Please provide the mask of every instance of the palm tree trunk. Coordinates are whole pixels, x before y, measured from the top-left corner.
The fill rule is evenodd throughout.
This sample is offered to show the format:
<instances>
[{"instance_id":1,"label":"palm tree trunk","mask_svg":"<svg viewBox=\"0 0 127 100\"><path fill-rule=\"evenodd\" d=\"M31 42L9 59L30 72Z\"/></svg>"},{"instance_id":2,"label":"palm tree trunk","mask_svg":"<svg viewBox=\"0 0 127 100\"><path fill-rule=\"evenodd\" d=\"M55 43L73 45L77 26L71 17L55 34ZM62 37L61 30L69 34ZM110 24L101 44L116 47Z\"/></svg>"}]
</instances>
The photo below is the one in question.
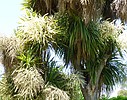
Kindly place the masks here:
<instances>
[{"instance_id":1,"label":"palm tree trunk","mask_svg":"<svg viewBox=\"0 0 127 100\"><path fill-rule=\"evenodd\" d=\"M88 85L89 86L85 86L84 89L81 85L81 90L84 97L84 100L98 100L98 94L97 89L93 88L95 89L89 89L92 88ZM97 88L97 87L96 86L96 88Z\"/></svg>"},{"instance_id":2,"label":"palm tree trunk","mask_svg":"<svg viewBox=\"0 0 127 100\"><path fill-rule=\"evenodd\" d=\"M103 59L100 63L99 69L97 70L96 71L96 76L94 77L97 77L94 84L93 85L92 81L89 81L86 85L85 83L84 87L80 86L82 93L84 97L84 100L98 100L99 98L99 93L102 91L99 91L99 85L98 85L102 71L106 63L106 62L110 55L105 55L105 59Z\"/></svg>"}]
</instances>

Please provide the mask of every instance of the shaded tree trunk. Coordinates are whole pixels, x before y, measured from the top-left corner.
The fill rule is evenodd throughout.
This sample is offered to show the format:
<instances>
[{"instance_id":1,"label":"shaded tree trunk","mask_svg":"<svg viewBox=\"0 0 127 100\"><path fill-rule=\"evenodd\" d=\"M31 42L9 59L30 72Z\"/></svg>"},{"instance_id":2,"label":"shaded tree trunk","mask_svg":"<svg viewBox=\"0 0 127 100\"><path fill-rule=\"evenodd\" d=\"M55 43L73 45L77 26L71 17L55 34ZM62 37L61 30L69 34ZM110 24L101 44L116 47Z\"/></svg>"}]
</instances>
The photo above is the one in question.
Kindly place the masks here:
<instances>
[{"instance_id":1,"label":"shaded tree trunk","mask_svg":"<svg viewBox=\"0 0 127 100\"><path fill-rule=\"evenodd\" d=\"M99 88L99 82L102 71L105 66L106 63L108 58L109 58L110 55L105 55L104 58L100 63L100 65L98 69L94 71L96 71L96 76L95 74L96 79L94 84L90 78L86 80L85 78L85 81L87 81L85 85L83 86L85 87L80 86L84 99L85 100L99 100L100 96L100 92L101 92ZM85 73L84 74L85 76Z\"/></svg>"},{"instance_id":2,"label":"shaded tree trunk","mask_svg":"<svg viewBox=\"0 0 127 100\"><path fill-rule=\"evenodd\" d=\"M91 89L89 85L84 87L81 86L81 90L84 97L84 100L98 100L98 93L97 89L93 88L95 89ZM96 88L97 88L97 87L96 86Z\"/></svg>"}]
</instances>

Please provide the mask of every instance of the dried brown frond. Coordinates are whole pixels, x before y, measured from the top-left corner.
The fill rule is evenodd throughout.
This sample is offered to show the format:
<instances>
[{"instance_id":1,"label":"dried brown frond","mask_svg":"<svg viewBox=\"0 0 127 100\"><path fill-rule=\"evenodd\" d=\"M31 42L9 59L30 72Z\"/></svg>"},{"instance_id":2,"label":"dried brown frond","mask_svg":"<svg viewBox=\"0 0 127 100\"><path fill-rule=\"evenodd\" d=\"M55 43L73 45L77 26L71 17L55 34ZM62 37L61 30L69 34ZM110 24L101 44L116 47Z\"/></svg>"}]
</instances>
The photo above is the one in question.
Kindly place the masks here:
<instances>
[{"instance_id":1,"label":"dried brown frond","mask_svg":"<svg viewBox=\"0 0 127 100\"><path fill-rule=\"evenodd\" d=\"M75 14L80 16L81 17L85 20L85 23L88 23L89 21L97 19L98 17L100 18L103 6L105 2L105 0L35 0L37 1L29 0L30 1L26 0L27 2L24 4L28 6L27 8L33 8L34 11L36 11L42 15L45 15L46 13L51 14L53 14L57 12L62 12L62 13L66 12L71 13L75 13Z\"/></svg>"},{"instance_id":2,"label":"dried brown frond","mask_svg":"<svg viewBox=\"0 0 127 100\"><path fill-rule=\"evenodd\" d=\"M116 15L116 16L121 18L122 21L127 21L127 0L114 0L111 6L111 7L113 11Z\"/></svg>"},{"instance_id":3,"label":"dried brown frond","mask_svg":"<svg viewBox=\"0 0 127 100\"><path fill-rule=\"evenodd\" d=\"M99 17L100 17L104 2L104 0L59 0L58 5L59 12L64 12L66 11L70 13L74 13L79 16L83 18L85 23L87 24L89 21L94 20L95 20Z\"/></svg>"}]
</instances>

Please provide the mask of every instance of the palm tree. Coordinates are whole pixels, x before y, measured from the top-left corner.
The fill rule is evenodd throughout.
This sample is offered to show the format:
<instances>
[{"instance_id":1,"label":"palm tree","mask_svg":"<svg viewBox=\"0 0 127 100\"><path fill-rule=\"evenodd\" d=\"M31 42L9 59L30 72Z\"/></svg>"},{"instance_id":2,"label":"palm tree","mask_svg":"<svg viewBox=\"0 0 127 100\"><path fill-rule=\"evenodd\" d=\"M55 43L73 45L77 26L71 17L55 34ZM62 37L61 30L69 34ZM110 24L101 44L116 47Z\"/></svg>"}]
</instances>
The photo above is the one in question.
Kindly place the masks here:
<instances>
[{"instance_id":1,"label":"palm tree","mask_svg":"<svg viewBox=\"0 0 127 100\"><path fill-rule=\"evenodd\" d=\"M121 20L126 21L126 1L124 0L63 0L45 0L29 1L29 3L25 0L24 5L25 7L29 8L33 8L33 10L43 15L47 13L50 15L54 14L58 12L61 19L60 20L58 24L63 27L64 26L65 27L66 25L66 30L63 32L62 30L63 35L58 35L58 38L55 39L57 43L58 47L53 46L55 50L58 55L63 56L63 60L64 60L66 65L71 64L76 69L83 72L85 77L84 81L85 80L87 84L83 87L81 87L82 92L86 100L95 100L99 97L98 92L99 94L103 84L104 84L108 87L113 86L115 81L120 81L120 77L119 79L118 76L122 77L123 75L119 69L119 67L113 67L115 66L111 64L113 58L112 57L118 53L121 55L119 47L115 37L118 32L112 31L117 29L113 28L112 30L112 25L103 23L101 25L100 18L104 20L109 18L111 19L110 21L117 18L121 18ZM111 79L107 79L108 76L107 72L112 72L111 77L112 75ZM59 14L60 14L66 17L62 18ZM118 66L122 63L118 62L117 64ZM62 22L69 22L63 24ZM123 6L120 5L122 4ZM110 27L107 26L109 25ZM115 52L118 51L117 53Z\"/></svg>"},{"instance_id":2,"label":"palm tree","mask_svg":"<svg viewBox=\"0 0 127 100\"><path fill-rule=\"evenodd\" d=\"M104 84L105 85L109 88L108 89L112 87L116 82L121 81L121 77L123 77L124 76L122 71L121 70L118 65L123 66L123 64L122 63L118 61L118 63L112 63L112 60L115 61L116 55L117 53L120 54L119 47L114 36L114 35L117 36L118 34L117 28L116 30L111 23L107 22L103 22L100 24L96 24L99 22L93 23L95 22L91 22L87 25L89 26L84 26L83 22L79 19L76 17L73 21L73 18L70 18L70 25L68 28L68 30L65 36L65 38L62 37L62 41L59 40L57 41L58 45L59 48L55 48L57 54L60 54L60 56L63 56L63 60L64 60L66 65L70 64L76 69L82 72L85 77L86 84L82 87L81 88L83 94L85 99L88 100L95 100L99 98L99 95ZM110 75L110 79L106 79L109 78L109 77L107 73L108 72L113 73L111 74Z\"/></svg>"},{"instance_id":3,"label":"palm tree","mask_svg":"<svg viewBox=\"0 0 127 100\"><path fill-rule=\"evenodd\" d=\"M60 93L65 94L63 98L70 99L65 92L67 90L65 89L62 91L59 90L60 86L56 84L57 80L51 85L56 85L56 87L49 86L45 90L45 84L46 80L52 81L52 77L48 79L46 78L47 76L48 63L46 59L47 52L49 47L53 48L59 56L63 57L66 66L71 65L76 70L83 74L83 78L86 84L80 84L81 90L85 100L97 100L104 85L106 86L106 89L110 89L115 83L121 81L121 79L124 75L121 68L122 64L116 59L116 53L121 55L120 50L115 38L119 36L119 32L111 23L99 20L102 18L103 20L107 18L104 13L102 17L102 12L104 8L110 4L114 5L114 10L119 3L112 0L110 2L103 0L58 0L25 0L24 6L28 8L32 9L38 13L31 13L27 12L27 17L23 21L20 27L17 28L16 35L20 41L18 47L19 49L14 49L17 44L12 48L3 49L5 52L7 59L11 59L13 63L6 66L14 66L11 71L6 72L13 73L11 78L7 78L7 82L4 83L11 83L13 87L8 87L13 91L10 96L16 96L12 98L20 97L25 99L30 98L28 99L38 98L38 94L46 94L42 99L46 99L47 96L49 100L52 95L53 95L54 91L58 91L59 93L54 92L56 96ZM16 50L16 56L10 56L11 50ZM25 90L21 81L25 81L28 80L24 86L29 86ZM21 73L27 78L18 79ZM36 77L37 83L35 80L29 80L34 78L32 77ZM62 97L58 98L54 97L54 99L61 100ZM29 88L32 84L35 88ZM31 73L30 76L26 72ZM44 15L43 17L38 14ZM15 70L13 68L19 68ZM49 74L55 74L50 72ZM115 66L119 64L120 66ZM40 70L45 71L41 72ZM46 15L44 14L49 13Z\"/></svg>"}]
</instances>

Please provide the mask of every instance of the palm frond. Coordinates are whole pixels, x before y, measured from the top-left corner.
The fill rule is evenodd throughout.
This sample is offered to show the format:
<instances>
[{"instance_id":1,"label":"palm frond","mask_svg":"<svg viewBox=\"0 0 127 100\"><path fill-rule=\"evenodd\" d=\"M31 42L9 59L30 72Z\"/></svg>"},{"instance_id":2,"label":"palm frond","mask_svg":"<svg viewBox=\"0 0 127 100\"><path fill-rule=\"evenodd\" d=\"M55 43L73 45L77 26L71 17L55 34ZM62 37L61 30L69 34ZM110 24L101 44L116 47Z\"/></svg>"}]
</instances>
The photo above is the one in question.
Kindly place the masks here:
<instances>
[{"instance_id":1,"label":"palm frond","mask_svg":"<svg viewBox=\"0 0 127 100\"><path fill-rule=\"evenodd\" d=\"M122 30L122 25L121 25L118 27L113 24L115 23L107 21L102 21L99 25L99 29L101 33L103 38L107 38L111 36L112 37L116 39L121 33L120 33ZM121 29L120 27L121 26Z\"/></svg>"},{"instance_id":2,"label":"palm frond","mask_svg":"<svg viewBox=\"0 0 127 100\"><path fill-rule=\"evenodd\" d=\"M31 9L31 8L35 11L36 11L42 15L47 14L45 13L53 14L57 12L59 12L63 13L67 11L68 13L73 12L81 17L82 17L82 20L83 18L86 24L90 22L88 21L94 20L99 17L100 18L101 13L103 6L105 2L105 0L40 0L42 1L38 0L25 0L24 4L23 4L26 8Z\"/></svg>"},{"instance_id":3,"label":"palm frond","mask_svg":"<svg viewBox=\"0 0 127 100\"><path fill-rule=\"evenodd\" d=\"M43 90L45 82L44 81L41 75L38 70L38 68L37 70L34 66L30 68L21 68L14 70L13 75L12 73L13 77L14 85L15 92L17 92L17 94L15 96L22 98L26 100L29 98L30 99L31 99L37 96L39 92Z\"/></svg>"},{"instance_id":4,"label":"palm frond","mask_svg":"<svg viewBox=\"0 0 127 100\"><path fill-rule=\"evenodd\" d=\"M111 59L113 59L117 57L119 54L122 58L121 50L118 43L116 39L117 39L120 33L119 34L120 30L120 29L117 28L113 25L114 24L107 21L103 21L105 22L100 23L98 27L99 27L99 31L100 31L103 43L103 49L100 49L100 50L98 54L98 56L96 56L96 60L90 63L90 67L88 67L88 70L90 74L90 76L92 80L96 80L96 70L98 70L100 65L101 65L100 63L106 58L106 62L108 58L109 59L113 58ZM107 55L109 57L107 58L106 57ZM107 72L108 74L108 71ZM111 71L110 72L111 74Z\"/></svg>"},{"instance_id":5,"label":"palm frond","mask_svg":"<svg viewBox=\"0 0 127 100\"><path fill-rule=\"evenodd\" d=\"M46 99L44 100L70 100L70 98L66 92L61 90L57 88L52 86L48 86L48 88L47 86L43 92L45 95Z\"/></svg>"},{"instance_id":6,"label":"palm frond","mask_svg":"<svg viewBox=\"0 0 127 100\"><path fill-rule=\"evenodd\" d=\"M0 37L0 47L3 52L4 50L5 55L13 59L14 58L16 57L18 51L16 50L20 50L20 40L16 37Z\"/></svg>"},{"instance_id":7,"label":"palm frond","mask_svg":"<svg viewBox=\"0 0 127 100\"><path fill-rule=\"evenodd\" d=\"M63 73L64 66L57 66L55 60L54 62L52 58L51 60L49 60L47 65L48 67L48 69L44 72L47 72L45 78L46 76L46 83L49 85L51 85L60 89L63 91L66 91L67 92L69 97L70 97L70 100L77 100L78 97L79 99L79 92L77 92L81 90L79 89L80 85L84 86L85 83L84 78L81 72L75 71L75 72L68 75Z\"/></svg>"},{"instance_id":8,"label":"palm frond","mask_svg":"<svg viewBox=\"0 0 127 100\"><path fill-rule=\"evenodd\" d=\"M56 27L55 25L57 24L54 19L53 16L47 17L49 16L45 15L43 17L38 15L34 12L27 11L27 13L26 17L22 18L21 23L20 21L20 26L18 28L16 32L16 36L21 39L21 40L24 44L27 43L31 42L34 43L38 43L42 45L43 47L47 48L49 42L53 42L54 40L53 41L53 36L56 32L57 33Z\"/></svg>"},{"instance_id":9,"label":"palm frond","mask_svg":"<svg viewBox=\"0 0 127 100\"><path fill-rule=\"evenodd\" d=\"M105 67L104 68L102 72L101 78L102 77L104 83L103 84L105 85L105 89L108 91L111 91L116 84L116 83L120 83L123 82L123 81L126 76L125 72L124 71L126 65L122 63L119 57L114 57L115 55L109 59L108 60Z\"/></svg>"},{"instance_id":10,"label":"palm frond","mask_svg":"<svg viewBox=\"0 0 127 100\"><path fill-rule=\"evenodd\" d=\"M73 72L75 73L70 74L68 78L70 82L68 82L69 87L73 87L77 85L81 85L83 87L85 84L85 79L84 81L85 78L82 74L81 72L77 71Z\"/></svg>"},{"instance_id":11,"label":"palm frond","mask_svg":"<svg viewBox=\"0 0 127 100\"><path fill-rule=\"evenodd\" d=\"M56 41L58 44L58 49L56 49L56 54L58 50L58 54L63 55L63 58L66 64L69 64L70 62L74 65L75 65L74 67L78 66L79 64L80 66L80 61L81 59L85 61L86 60L90 59L91 58L95 59L98 54L100 49L102 49L103 41L102 41L100 32L97 24L94 23L96 22L92 22L90 23L86 26L85 27L84 23L81 18L75 15L74 14L72 18L72 15L69 19L69 23L68 30L65 36L63 34L63 40L61 44L58 43L58 41Z\"/></svg>"},{"instance_id":12,"label":"palm frond","mask_svg":"<svg viewBox=\"0 0 127 100\"><path fill-rule=\"evenodd\" d=\"M19 51L21 51L21 43L20 39L19 39L16 37L0 37L0 48L3 53L3 63L6 68L5 68L7 72L8 69L12 69L10 68L12 67L14 62L16 62L15 59L16 61L16 56L17 56Z\"/></svg>"},{"instance_id":13,"label":"palm frond","mask_svg":"<svg viewBox=\"0 0 127 100\"><path fill-rule=\"evenodd\" d=\"M11 75L6 73L2 78L2 80L0 82L0 96L2 100L16 100L14 97L14 96L16 93L14 91L14 83L12 77L8 76Z\"/></svg>"},{"instance_id":14,"label":"palm frond","mask_svg":"<svg viewBox=\"0 0 127 100\"><path fill-rule=\"evenodd\" d=\"M114 0L111 5L112 10L114 11L117 17L121 18L122 21L125 22L127 21L127 13L126 15L127 11L127 1L125 0Z\"/></svg>"}]
</instances>

